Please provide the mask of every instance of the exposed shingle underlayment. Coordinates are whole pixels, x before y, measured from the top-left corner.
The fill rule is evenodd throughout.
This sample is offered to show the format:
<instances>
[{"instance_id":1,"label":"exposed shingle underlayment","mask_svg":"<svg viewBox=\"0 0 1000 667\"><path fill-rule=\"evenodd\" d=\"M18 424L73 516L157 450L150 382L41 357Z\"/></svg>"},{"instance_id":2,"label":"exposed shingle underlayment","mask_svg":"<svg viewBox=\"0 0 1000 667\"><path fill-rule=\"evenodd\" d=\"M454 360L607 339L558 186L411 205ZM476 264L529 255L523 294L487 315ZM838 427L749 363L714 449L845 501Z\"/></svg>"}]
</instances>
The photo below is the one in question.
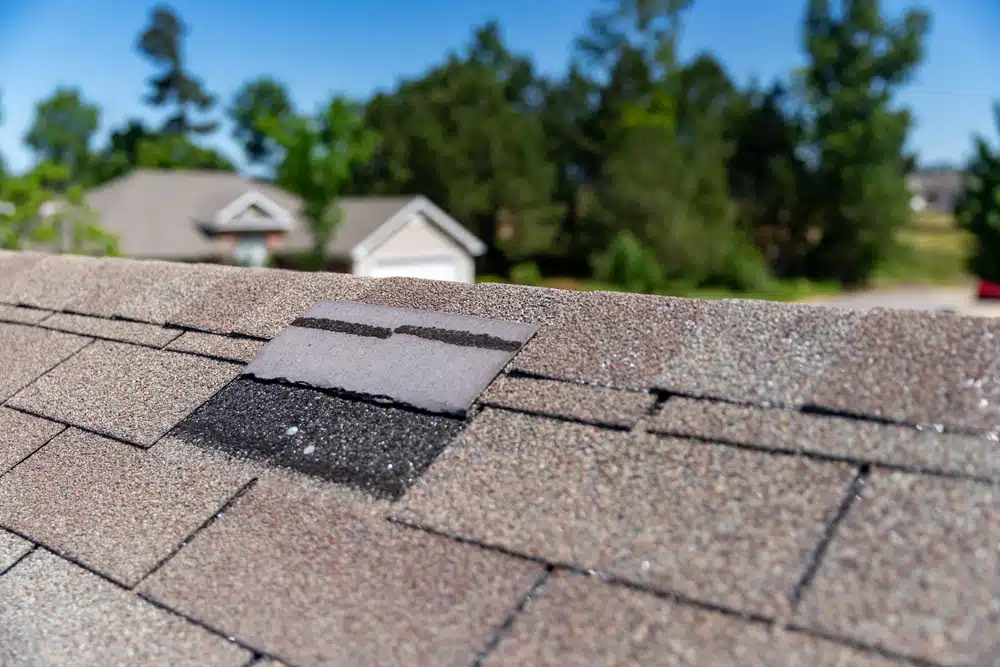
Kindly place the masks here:
<instances>
[{"instance_id":1,"label":"exposed shingle underlayment","mask_svg":"<svg viewBox=\"0 0 1000 667\"><path fill-rule=\"evenodd\" d=\"M223 665L265 667L328 665L782 665L792 667L999 665L1000 633L1000 320L876 310L862 313L734 300L713 302L615 293L580 293L496 284L479 285L0 252L0 665Z\"/></svg>"}]
</instances>

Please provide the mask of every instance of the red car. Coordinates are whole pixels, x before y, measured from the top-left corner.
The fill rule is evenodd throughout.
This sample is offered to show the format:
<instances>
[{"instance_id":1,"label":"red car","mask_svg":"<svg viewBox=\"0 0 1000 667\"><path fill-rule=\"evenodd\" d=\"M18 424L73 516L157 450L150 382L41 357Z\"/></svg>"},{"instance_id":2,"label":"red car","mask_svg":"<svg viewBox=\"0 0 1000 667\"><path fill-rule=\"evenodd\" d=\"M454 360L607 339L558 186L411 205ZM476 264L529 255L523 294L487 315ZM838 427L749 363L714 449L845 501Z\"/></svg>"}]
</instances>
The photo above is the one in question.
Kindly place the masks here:
<instances>
[{"instance_id":1,"label":"red car","mask_svg":"<svg viewBox=\"0 0 1000 667\"><path fill-rule=\"evenodd\" d=\"M978 294L980 299L1000 299L1000 284L993 283L982 279L979 284L979 289Z\"/></svg>"}]
</instances>

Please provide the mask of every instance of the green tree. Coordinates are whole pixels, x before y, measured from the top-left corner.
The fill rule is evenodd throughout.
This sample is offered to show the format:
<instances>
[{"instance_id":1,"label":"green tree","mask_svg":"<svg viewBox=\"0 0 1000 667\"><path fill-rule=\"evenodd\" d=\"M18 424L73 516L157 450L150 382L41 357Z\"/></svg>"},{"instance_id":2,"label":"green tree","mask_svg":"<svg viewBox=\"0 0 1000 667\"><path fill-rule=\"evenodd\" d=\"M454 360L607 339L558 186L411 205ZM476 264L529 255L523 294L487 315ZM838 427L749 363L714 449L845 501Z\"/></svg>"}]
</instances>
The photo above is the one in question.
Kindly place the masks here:
<instances>
[{"instance_id":1,"label":"green tree","mask_svg":"<svg viewBox=\"0 0 1000 667\"><path fill-rule=\"evenodd\" d=\"M403 82L393 93L376 95L366 108L366 119L381 137L374 159L354 176L355 192L420 193L429 197L461 221L487 244L487 267L490 272L506 273L511 264L551 245L562 209L552 201L556 172L547 158L543 125L532 104L541 96L528 60L508 52L494 23L476 30L472 41L463 54L452 54L420 79Z\"/></svg>"},{"instance_id":2,"label":"green tree","mask_svg":"<svg viewBox=\"0 0 1000 667\"><path fill-rule=\"evenodd\" d=\"M377 135L366 126L358 105L336 96L314 117L270 117L261 119L259 125L283 151L276 170L276 184L299 196L303 203L302 212L310 224L313 243L312 259L319 267L325 263L327 247L342 216L337 199L343 194L355 168L370 159L376 147Z\"/></svg>"},{"instance_id":3,"label":"green tree","mask_svg":"<svg viewBox=\"0 0 1000 667\"><path fill-rule=\"evenodd\" d=\"M992 146L985 137L979 135L974 138L975 151L966 168L964 188L956 210L958 222L973 235L974 240L968 263L970 271L979 278L1000 284L1000 150ZM993 108L995 128L1000 134L1000 101Z\"/></svg>"},{"instance_id":4,"label":"green tree","mask_svg":"<svg viewBox=\"0 0 1000 667\"><path fill-rule=\"evenodd\" d=\"M83 175L91 160L91 142L100 124L100 112L97 106L84 100L78 89L58 88L51 97L38 103L36 107L35 118L24 138L25 144L31 148L40 162L49 162L65 166L72 180L77 180Z\"/></svg>"},{"instance_id":5,"label":"green tree","mask_svg":"<svg viewBox=\"0 0 1000 667\"><path fill-rule=\"evenodd\" d=\"M923 57L923 41L929 26L929 14L914 8L895 21L883 16L879 0L841 0L838 12L831 0L810 0L804 23L804 42L809 61L802 74L802 81L811 116L810 151L816 166L815 181L809 195L816 198L818 214L813 232L820 238L809 259L810 271L817 277L838 279L848 286L867 282L879 264L892 250L898 230L909 220L908 193L905 184L906 155L903 151L911 121L908 111L897 106L894 93L909 80Z\"/></svg>"},{"instance_id":6,"label":"green tree","mask_svg":"<svg viewBox=\"0 0 1000 667\"><path fill-rule=\"evenodd\" d=\"M233 138L242 146L247 161L252 164L269 166L279 149L259 126L259 121L263 118L286 119L294 114L294 109L286 89L282 84L270 77L262 77L246 83L235 95L228 112L233 125Z\"/></svg>"},{"instance_id":7,"label":"green tree","mask_svg":"<svg viewBox=\"0 0 1000 667\"><path fill-rule=\"evenodd\" d=\"M173 9L166 5L157 5L152 11L150 23L139 36L138 50L161 71L149 79L150 91L146 98L146 102L156 108L172 107L172 110L164 122L161 131L165 133L186 136L191 134L202 135L214 132L218 124L213 121L198 122L193 119L194 112L208 112L214 105L216 99L204 89L203 83L187 70L183 52L183 40L189 30Z\"/></svg>"}]
</instances>

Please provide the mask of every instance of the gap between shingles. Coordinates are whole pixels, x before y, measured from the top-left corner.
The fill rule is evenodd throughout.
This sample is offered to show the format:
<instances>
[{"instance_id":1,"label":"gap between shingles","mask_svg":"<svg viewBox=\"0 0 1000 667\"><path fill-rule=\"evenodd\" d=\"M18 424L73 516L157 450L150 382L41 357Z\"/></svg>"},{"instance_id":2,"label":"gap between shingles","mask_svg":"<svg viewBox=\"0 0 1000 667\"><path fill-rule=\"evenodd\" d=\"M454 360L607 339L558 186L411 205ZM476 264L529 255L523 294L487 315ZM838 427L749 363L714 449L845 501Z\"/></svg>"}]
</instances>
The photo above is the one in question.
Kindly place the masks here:
<instances>
[{"instance_id":1,"label":"gap between shingles","mask_svg":"<svg viewBox=\"0 0 1000 667\"><path fill-rule=\"evenodd\" d=\"M499 626L490 637L482 649L478 651L470 667L481 667L500 644L504 637L510 632L519 616L523 614L533 598L539 594L547 583L555 568L548 564L539 574L525 593Z\"/></svg>"},{"instance_id":2,"label":"gap between shingles","mask_svg":"<svg viewBox=\"0 0 1000 667\"><path fill-rule=\"evenodd\" d=\"M189 534L163 557L132 586L131 590L135 590L148 579L162 568L172 558L195 539L199 534L217 521L242 497L256 485L258 478L254 477L236 491L226 502L198 527Z\"/></svg>"},{"instance_id":3,"label":"gap between shingles","mask_svg":"<svg viewBox=\"0 0 1000 667\"><path fill-rule=\"evenodd\" d=\"M806 591L818 573L823 563L824 557L836 535L837 530L860 495L866 481L870 476L871 468L867 465L862 465L854 471L845 489L836 511L831 519L827 522L820 540L807 557L805 570L791 592L790 601L793 612L797 609Z\"/></svg>"},{"instance_id":4,"label":"gap between shingles","mask_svg":"<svg viewBox=\"0 0 1000 667\"><path fill-rule=\"evenodd\" d=\"M0 474L0 478L10 473L33 456L57 437L65 432L69 427L64 424L51 420L47 420L62 426L56 433L15 463L5 471ZM15 408L7 408L16 411L18 410Z\"/></svg>"},{"instance_id":5,"label":"gap between shingles","mask_svg":"<svg viewBox=\"0 0 1000 667\"><path fill-rule=\"evenodd\" d=\"M472 546L521 560L545 566L546 579L556 572L563 571L598 579L601 584L624 588L671 603L690 607L706 612L713 613L770 628L783 628L804 636L820 639L916 667L944 667L939 664L922 658L896 652L874 644L865 643L850 637L833 634L802 625L783 621L756 613L738 610L702 600L675 591L654 588L611 574L590 570L577 565L546 560L500 546L483 543L469 538L453 535L437 529L387 515L386 521L405 528L430 534L462 544Z\"/></svg>"},{"instance_id":6,"label":"gap between shingles","mask_svg":"<svg viewBox=\"0 0 1000 667\"><path fill-rule=\"evenodd\" d=\"M6 574L11 571L20 563L25 560L35 552L39 548L38 544L31 542L30 548L23 554L17 558L8 566L6 568L0 569L0 577L2 577ZM17 535L11 531L7 531L13 534Z\"/></svg>"}]
</instances>

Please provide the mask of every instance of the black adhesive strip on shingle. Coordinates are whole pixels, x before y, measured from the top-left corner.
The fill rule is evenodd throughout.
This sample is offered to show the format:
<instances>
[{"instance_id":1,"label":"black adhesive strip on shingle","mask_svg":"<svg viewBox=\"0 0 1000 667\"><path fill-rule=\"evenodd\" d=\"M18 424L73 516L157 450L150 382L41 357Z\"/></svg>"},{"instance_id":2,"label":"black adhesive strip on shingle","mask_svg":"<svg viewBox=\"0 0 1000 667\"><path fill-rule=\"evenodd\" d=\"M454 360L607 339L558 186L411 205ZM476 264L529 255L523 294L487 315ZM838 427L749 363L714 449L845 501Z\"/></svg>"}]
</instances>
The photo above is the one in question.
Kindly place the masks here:
<instances>
[{"instance_id":1,"label":"black adhesive strip on shingle","mask_svg":"<svg viewBox=\"0 0 1000 667\"><path fill-rule=\"evenodd\" d=\"M292 321L291 326L321 330L383 339L387 339L393 334L393 330L389 328L344 321L310 317L300 317Z\"/></svg>"},{"instance_id":2,"label":"black adhesive strip on shingle","mask_svg":"<svg viewBox=\"0 0 1000 667\"><path fill-rule=\"evenodd\" d=\"M353 397L377 397L399 405L437 414L464 417L480 394L511 360L516 352L536 331L533 325L440 313L379 307L351 302L324 301L316 304L297 320L310 326L290 326L264 346L244 370L244 374L262 380L311 387Z\"/></svg>"},{"instance_id":3,"label":"black adhesive strip on shingle","mask_svg":"<svg viewBox=\"0 0 1000 667\"><path fill-rule=\"evenodd\" d=\"M231 455L291 469L314 477L360 489L378 498L399 499L464 427L460 420L328 395L313 389L238 378L176 427L172 434L190 444L223 451Z\"/></svg>"},{"instance_id":4,"label":"black adhesive strip on shingle","mask_svg":"<svg viewBox=\"0 0 1000 667\"><path fill-rule=\"evenodd\" d=\"M461 331L430 327L425 327L410 325L403 325L395 329L396 334L405 334L429 340L433 340L453 345L511 352L517 352L522 346L521 342L508 340L487 334L478 334Z\"/></svg>"}]
</instances>

